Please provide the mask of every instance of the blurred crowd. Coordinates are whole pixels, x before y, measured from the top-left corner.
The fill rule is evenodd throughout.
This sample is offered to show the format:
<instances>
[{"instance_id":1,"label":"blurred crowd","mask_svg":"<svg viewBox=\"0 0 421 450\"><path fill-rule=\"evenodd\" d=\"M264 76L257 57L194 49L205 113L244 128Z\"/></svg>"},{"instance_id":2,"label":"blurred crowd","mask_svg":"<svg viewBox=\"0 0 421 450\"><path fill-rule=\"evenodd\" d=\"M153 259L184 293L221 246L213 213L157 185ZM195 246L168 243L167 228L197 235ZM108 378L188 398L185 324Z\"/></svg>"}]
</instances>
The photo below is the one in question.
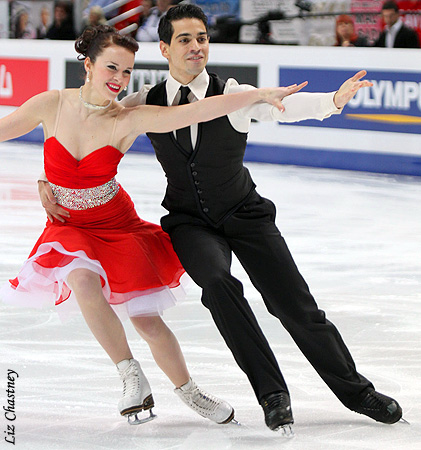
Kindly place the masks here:
<instances>
[{"instance_id":1,"label":"blurred crowd","mask_svg":"<svg viewBox=\"0 0 421 450\"><path fill-rule=\"evenodd\" d=\"M148 42L159 41L157 29L160 18L173 6L181 2L181 0L104 0L51 0L33 2L28 1L11 1L10 6L10 37L17 39L38 39L73 40L86 26L108 23L114 26L124 34L130 34L140 42ZM357 13L353 12L337 15L334 28L331 32L335 46L353 47L369 47L419 48L421 40L421 0L405 0L401 1L384 1L376 14L381 16L380 26L375 40L371 40L360 31L356 32L355 19ZM245 24L238 19L227 21L212 21L211 26L211 37L214 42L238 42L239 29ZM270 43L270 20L283 20L283 15L270 10L266 17L258 21L259 30L264 30L263 40L261 34L255 43ZM75 5L79 11L75 15ZM312 13L308 7L308 14Z\"/></svg>"}]
</instances>

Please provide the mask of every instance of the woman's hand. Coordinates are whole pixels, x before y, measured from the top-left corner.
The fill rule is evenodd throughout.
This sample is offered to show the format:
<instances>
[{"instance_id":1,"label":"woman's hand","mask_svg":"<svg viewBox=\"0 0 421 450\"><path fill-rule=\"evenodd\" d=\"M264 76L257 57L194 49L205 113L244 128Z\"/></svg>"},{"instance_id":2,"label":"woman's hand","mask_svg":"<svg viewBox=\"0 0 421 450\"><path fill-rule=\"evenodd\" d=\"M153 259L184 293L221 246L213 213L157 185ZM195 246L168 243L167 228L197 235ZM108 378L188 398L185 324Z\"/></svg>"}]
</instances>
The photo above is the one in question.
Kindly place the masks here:
<instances>
[{"instance_id":1,"label":"woman's hand","mask_svg":"<svg viewBox=\"0 0 421 450\"><path fill-rule=\"evenodd\" d=\"M69 212L58 205L52 191L51 187L48 182L40 180L38 182L38 190L42 205L46 211L48 219L53 223L55 218L56 219L64 224L65 219L70 217Z\"/></svg>"},{"instance_id":2,"label":"woman's hand","mask_svg":"<svg viewBox=\"0 0 421 450\"><path fill-rule=\"evenodd\" d=\"M283 112L285 109L282 103L283 98L299 91L309 83L306 81L298 85L294 84L286 87L270 88L262 88L258 89L260 93L261 100L268 103L274 105L279 111Z\"/></svg>"}]
</instances>

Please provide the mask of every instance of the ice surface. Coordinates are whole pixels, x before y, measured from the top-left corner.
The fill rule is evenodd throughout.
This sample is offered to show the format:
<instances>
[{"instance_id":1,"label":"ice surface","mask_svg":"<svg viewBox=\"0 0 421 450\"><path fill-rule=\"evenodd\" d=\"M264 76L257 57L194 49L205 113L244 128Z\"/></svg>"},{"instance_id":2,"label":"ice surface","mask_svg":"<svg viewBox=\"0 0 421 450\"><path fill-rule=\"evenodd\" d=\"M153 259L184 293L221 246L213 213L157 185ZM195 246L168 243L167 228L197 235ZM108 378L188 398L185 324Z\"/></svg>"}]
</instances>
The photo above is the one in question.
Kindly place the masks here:
<instances>
[{"instance_id":1,"label":"ice surface","mask_svg":"<svg viewBox=\"0 0 421 450\"><path fill-rule=\"evenodd\" d=\"M345 450L360 449L404 450L421 449L421 179L259 164L248 164L261 194L273 199L278 209L277 222L319 305L340 330L353 355L359 371L372 380L380 392L396 397L403 407L405 417L411 424L383 425L349 411L342 406L313 370L281 326L265 309L263 303L236 260L232 269L244 284L246 294L277 357L290 389L295 420L295 438L288 440L266 428L261 410L245 376L237 366L214 325L208 312L200 303L200 289L193 285L185 302L168 311L164 317L179 339L192 375L198 384L231 403L242 426L219 426L196 415L185 406L172 391L172 385L155 364L147 346L126 323L126 329L134 354L140 361L153 389L158 419L143 425L131 426L118 414L117 405L121 388L115 367L94 339L81 316L63 325L53 310L35 311L0 305L0 378L1 438L4 444L8 425L15 426L16 448L29 450L172 449L200 450L251 449ZM2 143L0 149L0 284L15 275L41 232L45 219L37 194L36 180L42 169L41 146L18 143ZM121 163L118 179L132 196L141 217L157 223L164 211L160 205L165 189L165 181L159 165L152 156L128 153ZM7 370L15 370L20 377L15 380L16 421L7 421L4 410L7 406Z\"/></svg>"}]
</instances>

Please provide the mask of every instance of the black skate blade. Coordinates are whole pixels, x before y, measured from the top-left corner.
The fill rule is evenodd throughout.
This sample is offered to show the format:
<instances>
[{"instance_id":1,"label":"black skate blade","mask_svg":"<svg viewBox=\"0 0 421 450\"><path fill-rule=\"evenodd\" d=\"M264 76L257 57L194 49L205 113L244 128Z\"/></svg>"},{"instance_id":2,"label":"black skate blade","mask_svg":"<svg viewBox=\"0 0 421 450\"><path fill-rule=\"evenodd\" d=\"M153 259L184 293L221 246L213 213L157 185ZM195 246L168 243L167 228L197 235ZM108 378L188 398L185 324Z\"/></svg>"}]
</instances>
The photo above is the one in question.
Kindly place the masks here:
<instances>
[{"instance_id":1,"label":"black skate blade","mask_svg":"<svg viewBox=\"0 0 421 450\"><path fill-rule=\"evenodd\" d=\"M291 424L284 424L272 430L278 432L283 436L281 437L289 438L293 438L295 435L292 427Z\"/></svg>"},{"instance_id":2,"label":"black skate blade","mask_svg":"<svg viewBox=\"0 0 421 450\"><path fill-rule=\"evenodd\" d=\"M137 413L127 414L128 423L131 425L137 425L146 423L153 420L158 416L154 414L153 415L152 409L149 409L149 416L140 418L139 419L138 414L140 414L140 412Z\"/></svg>"}]
</instances>

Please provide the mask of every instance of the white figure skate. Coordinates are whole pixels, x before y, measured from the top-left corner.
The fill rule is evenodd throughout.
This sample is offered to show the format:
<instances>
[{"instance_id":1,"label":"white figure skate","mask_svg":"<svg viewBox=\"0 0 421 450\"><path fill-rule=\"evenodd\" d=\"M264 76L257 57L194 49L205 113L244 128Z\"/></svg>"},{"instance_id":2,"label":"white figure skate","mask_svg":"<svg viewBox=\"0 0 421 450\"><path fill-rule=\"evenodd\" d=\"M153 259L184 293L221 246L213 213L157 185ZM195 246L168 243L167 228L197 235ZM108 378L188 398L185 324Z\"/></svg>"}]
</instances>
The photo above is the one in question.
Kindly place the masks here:
<instances>
[{"instance_id":1,"label":"white figure skate","mask_svg":"<svg viewBox=\"0 0 421 450\"><path fill-rule=\"evenodd\" d=\"M213 421L219 424L226 424L232 421L237 423L234 419L234 408L226 402L214 396L207 393L198 387L190 377L190 380L184 385L179 388L175 388L174 391L181 399L189 407L200 415Z\"/></svg>"},{"instance_id":2,"label":"white figure skate","mask_svg":"<svg viewBox=\"0 0 421 450\"><path fill-rule=\"evenodd\" d=\"M117 368L121 379L123 382L123 396L119 402L118 407L121 415L127 417L129 424L134 425L145 423L157 417L151 412L154 406L154 402L149 383L141 369L138 361L134 359L124 360L117 364ZM137 415L143 411L149 411L149 416L141 418Z\"/></svg>"}]
</instances>

